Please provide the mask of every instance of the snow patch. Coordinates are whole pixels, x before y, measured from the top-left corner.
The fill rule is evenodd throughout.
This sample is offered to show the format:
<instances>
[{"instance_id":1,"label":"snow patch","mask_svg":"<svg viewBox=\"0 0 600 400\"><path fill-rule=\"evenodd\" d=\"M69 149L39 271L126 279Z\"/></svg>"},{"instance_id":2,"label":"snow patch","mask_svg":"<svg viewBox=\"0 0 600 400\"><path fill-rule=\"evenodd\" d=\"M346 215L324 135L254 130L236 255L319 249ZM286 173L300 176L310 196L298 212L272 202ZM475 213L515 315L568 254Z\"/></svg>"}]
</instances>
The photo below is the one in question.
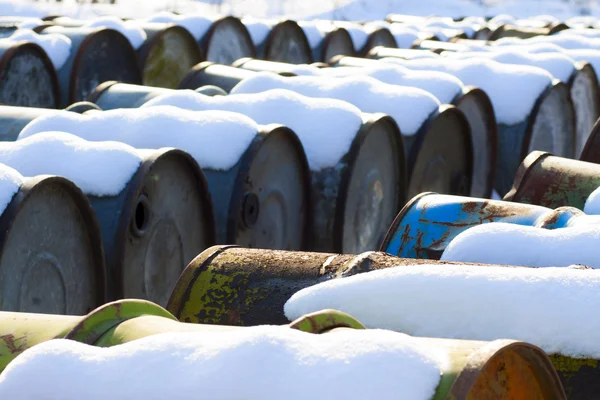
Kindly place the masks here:
<instances>
[{"instance_id":1,"label":"snow patch","mask_svg":"<svg viewBox=\"0 0 600 400\"><path fill-rule=\"evenodd\" d=\"M277 21L271 20L259 20L254 18L248 17L244 17L242 21L249 33L254 44L257 46L261 44L266 40L272 29L274 25L276 25Z\"/></svg>"},{"instance_id":2,"label":"snow patch","mask_svg":"<svg viewBox=\"0 0 600 400\"><path fill-rule=\"evenodd\" d=\"M599 188L595 190L591 193L586 201L584 208L584 212L587 214L598 215L600 215L600 186Z\"/></svg>"},{"instance_id":3,"label":"snow patch","mask_svg":"<svg viewBox=\"0 0 600 400\"><path fill-rule=\"evenodd\" d=\"M11 201L14 196L19 190L25 178L18 172L14 169L10 167L0 163L0 215L2 214Z\"/></svg>"},{"instance_id":4,"label":"snow patch","mask_svg":"<svg viewBox=\"0 0 600 400\"><path fill-rule=\"evenodd\" d=\"M44 50L53 64L55 69L58 70L62 67L70 55L72 42L66 35L52 33L40 35L29 29L19 29L9 37L0 40L4 41L17 42L23 41L37 44Z\"/></svg>"},{"instance_id":5,"label":"snow patch","mask_svg":"<svg viewBox=\"0 0 600 400\"><path fill-rule=\"evenodd\" d=\"M186 151L194 157L201 167L218 170L227 170L234 166L251 143L259 129L257 124L248 117L236 113L220 111L194 112L173 107L165 106L142 109L119 109L82 115L63 111L35 119L20 132L19 139L26 138L36 133L48 131L60 131L70 133L90 141L117 141L125 143L135 148L154 149L173 147Z\"/></svg>"},{"instance_id":6,"label":"snow patch","mask_svg":"<svg viewBox=\"0 0 600 400\"><path fill-rule=\"evenodd\" d=\"M108 16L95 19L84 26L94 28L107 28L115 30L124 35L129 41L134 49L138 50L147 39L147 35L143 29L139 27L135 21L124 21L119 18L112 16Z\"/></svg>"},{"instance_id":7,"label":"snow patch","mask_svg":"<svg viewBox=\"0 0 600 400\"><path fill-rule=\"evenodd\" d=\"M195 14L191 13L183 15L177 15L170 12L162 12L145 19L149 22L172 23L180 26L188 30L197 41L201 40L208 31L214 22L219 17L213 16L208 17L203 14Z\"/></svg>"}]
</instances>

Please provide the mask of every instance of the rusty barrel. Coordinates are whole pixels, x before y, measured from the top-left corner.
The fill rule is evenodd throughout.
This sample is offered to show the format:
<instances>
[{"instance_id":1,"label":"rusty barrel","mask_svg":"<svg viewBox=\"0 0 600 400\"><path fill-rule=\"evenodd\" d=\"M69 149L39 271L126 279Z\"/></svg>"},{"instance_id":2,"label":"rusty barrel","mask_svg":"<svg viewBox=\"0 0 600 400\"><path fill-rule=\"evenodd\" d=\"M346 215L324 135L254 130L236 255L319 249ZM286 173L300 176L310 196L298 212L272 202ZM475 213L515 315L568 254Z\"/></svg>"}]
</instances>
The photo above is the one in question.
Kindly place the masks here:
<instances>
[{"instance_id":1,"label":"rusty barrel","mask_svg":"<svg viewBox=\"0 0 600 400\"><path fill-rule=\"evenodd\" d=\"M173 24L149 23L144 23L140 25L147 35L147 39L138 51L141 67L142 81L144 85L169 88L175 88L192 67L204 59L202 52L199 45L187 29Z\"/></svg>"},{"instance_id":2,"label":"rusty barrel","mask_svg":"<svg viewBox=\"0 0 600 400\"><path fill-rule=\"evenodd\" d=\"M587 140L591 133L595 123L600 116L600 90L598 78L592 66L588 63L576 63L576 70L567 83L570 91L574 106L576 121L574 154L577 158L581 156Z\"/></svg>"},{"instance_id":3,"label":"rusty barrel","mask_svg":"<svg viewBox=\"0 0 600 400\"><path fill-rule=\"evenodd\" d=\"M469 195L471 188L471 178L473 171L473 149L469 124L464 114L456 107L449 105L443 105L431 115L414 135L403 135L408 167L409 179L408 198L425 191L435 191L448 194Z\"/></svg>"},{"instance_id":4,"label":"rusty barrel","mask_svg":"<svg viewBox=\"0 0 600 400\"><path fill-rule=\"evenodd\" d=\"M0 372L21 353L37 344L54 339L62 338L100 347L109 347L160 333L177 332L227 331L244 328L236 327L179 323L174 316L158 305L147 301L129 299L109 303L92 310L84 316L64 315L46 315L31 313L0 312L0 337L4 338L0 345ZM363 327L359 322L350 316L341 312L332 310L324 310L316 313L309 314L285 325L307 333L321 334L336 328L347 328L362 329Z\"/></svg>"},{"instance_id":5,"label":"rusty barrel","mask_svg":"<svg viewBox=\"0 0 600 400\"><path fill-rule=\"evenodd\" d=\"M582 162L583 161L600 164L600 117L595 123L587 139L584 147L579 158Z\"/></svg>"},{"instance_id":6,"label":"rusty barrel","mask_svg":"<svg viewBox=\"0 0 600 400\"><path fill-rule=\"evenodd\" d=\"M58 108L60 101L60 92L59 81L56 70L45 51L37 44L25 42L10 42L4 41L0 46L0 104L16 106L50 108Z\"/></svg>"},{"instance_id":7,"label":"rusty barrel","mask_svg":"<svg viewBox=\"0 0 600 400\"><path fill-rule=\"evenodd\" d=\"M346 29L339 27L332 26L325 28L320 28L309 22L299 23L307 38L312 51L312 56L314 61L328 62L332 58L338 55L344 55L353 56L355 52L352 38Z\"/></svg>"},{"instance_id":8,"label":"rusty barrel","mask_svg":"<svg viewBox=\"0 0 600 400\"><path fill-rule=\"evenodd\" d=\"M503 222L530 226L534 226L554 211L545 207L501 201L458 196L452 196L434 193L422 193L409 201L400 212L391 226L380 250L401 257L439 260L443 252L450 242L460 233L471 227L490 222Z\"/></svg>"},{"instance_id":9,"label":"rusty barrel","mask_svg":"<svg viewBox=\"0 0 600 400\"><path fill-rule=\"evenodd\" d=\"M265 24L268 31L265 37L263 34L252 38L257 49L256 56L261 59L272 61L289 63L294 64L308 64L313 62L312 51L308 41L304 32L297 22L290 20L284 20L268 26L266 22L255 22L255 24ZM244 22L250 31L252 30L251 26L253 22Z\"/></svg>"},{"instance_id":10,"label":"rusty barrel","mask_svg":"<svg viewBox=\"0 0 600 400\"><path fill-rule=\"evenodd\" d=\"M230 64L239 59L245 57L256 57L256 51L250 35L244 24L237 18L232 16L228 16L216 20L212 24L209 29L199 41L200 46L205 56L206 60L222 64Z\"/></svg>"},{"instance_id":11,"label":"rusty barrel","mask_svg":"<svg viewBox=\"0 0 600 400\"><path fill-rule=\"evenodd\" d=\"M552 23L545 27L525 27L508 24L503 24L492 31L488 39L488 40L493 41L503 38L510 37L524 39L540 36L547 36L555 34L563 30L569 29L569 26L563 23Z\"/></svg>"},{"instance_id":12,"label":"rusty barrel","mask_svg":"<svg viewBox=\"0 0 600 400\"><path fill-rule=\"evenodd\" d=\"M129 83L141 83L141 77L138 58L136 53L127 38L113 29L99 28L48 26L40 33L60 33L70 38L72 42L71 51L68 59L58 72L61 94L61 107L65 107L77 101L85 100L95 87L102 82L110 80L116 80Z\"/></svg>"},{"instance_id":13,"label":"rusty barrel","mask_svg":"<svg viewBox=\"0 0 600 400\"><path fill-rule=\"evenodd\" d=\"M518 169L511 191L505 195L505 200L521 203L538 205L551 208L557 208L563 206L570 206L583 210L586 201L590 194L600 186L600 165L594 163L553 156L551 153L535 151L528 155Z\"/></svg>"},{"instance_id":14,"label":"rusty barrel","mask_svg":"<svg viewBox=\"0 0 600 400\"><path fill-rule=\"evenodd\" d=\"M99 226L89 202L79 188L65 178L47 175L23 179L15 170L2 165L3 174L2 197L7 203L0 217L0 308L5 311L82 315L103 303L106 295L106 282L102 240ZM18 175L23 183L19 186L7 182L6 176Z\"/></svg>"}]
</instances>

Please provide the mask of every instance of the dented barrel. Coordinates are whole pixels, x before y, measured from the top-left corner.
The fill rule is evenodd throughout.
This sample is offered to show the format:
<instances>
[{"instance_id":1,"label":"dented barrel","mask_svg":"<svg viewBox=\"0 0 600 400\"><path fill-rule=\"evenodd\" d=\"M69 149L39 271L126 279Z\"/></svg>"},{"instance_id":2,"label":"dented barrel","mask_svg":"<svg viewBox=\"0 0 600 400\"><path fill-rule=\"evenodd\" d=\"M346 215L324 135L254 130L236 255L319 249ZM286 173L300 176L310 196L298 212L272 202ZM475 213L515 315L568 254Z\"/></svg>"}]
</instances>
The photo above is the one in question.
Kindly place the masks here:
<instances>
[{"instance_id":1,"label":"dented barrel","mask_svg":"<svg viewBox=\"0 0 600 400\"><path fill-rule=\"evenodd\" d=\"M145 23L140 25L147 35L147 39L138 50L142 72L142 81L144 85L169 88L175 88L192 67L205 59L197 42L187 29L171 24Z\"/></svg>"},{"instance_id":2,"label":"dented barrel","mask_svg":"<svg viewBox=\"0 0 600 400\"><path fill-rule=\"evenodd\" d=\"M240 327L191 324L178 322L173 315L158 305L147 301L139 300L122 300L103 305L84 316L46 315L26 313L0 312L0 337L5 339L0 344L0 373L19 354L35 345L49 340L62 338L100 347L109 347L160 333L178 332L230 331ZM361 329L365 328L359 322L350 316L341 312L332 310L323 310L300 318L286 325L293 329L315 334L321 334L337 328L348 328Z\"/></svg>"},{"instance_id":3,"label":"dented barrel","mask_svg":"<svg viewBox=\"0 0 600 400\"><path fill-rule=\"evenodd\" d=\"M223 64L230 64L239 59L245 57L256 57L256 51L250 35L244 24L238 18L231 16L227 16L214 21L209 29L200 40L199 43L207 61Z\"/></svg>"},{"instance_id":4,"label":"dented barrel","mask_svg":"<svg viewBox=\"0 0 600 400\"><path fill-rule=\"evenodd\" d=\"M82 315L105 302L106 291L105 268L100 228L88 201L79 188L66 179L54 176L40 176L33 178L26 178L0 217L0 302L1 310L50 314L67 314Z\"/></svg>"},{"instance_id":5,"label":"dented barrel","mask_svg":"<svg viewBox=\"0 0 600 400\"><path fill-rule=\"evenodd\" d=\"M0 45L0 104L4 105L49 108L58 108L60 103L60 92L58 76L53 65L45 51L36 44L24 42L10 42L2 41Z\"/></svg>"},{"instance_id":6,"label":"dented barrel","mask_svg":"<svg viewBox=\"0 0 600 400\"><path fill-rule=\"evenodd\" d=\"M586 201L590 194L600 186L600 165L594 163L553 156L549 153L535 151L528 155L518 169L511 191L505 196L505 200L528 204L533 204L551 208L557 208L563 206L570 206L583 210Z\"/></svg>"},{"instance_id":7,"label":"dented barrel","mask_svg":"<svg viewBox=\"0 0 600 400\"><path fill-rule=\"evenodd\" d=\"M72 103L86 99L95 87L104 81L113 80L129 83L141 83L141 74L137 55L127 38L113 29L99 28L50 26L43 29L42 34L60 33L70 38L72 43L69 57L63 66L58 70L58 74L61 92L61 107L66 107Z\"/></svg>"},{"instance_id":8,"label":"dented barrel","mask_svg":"<svg viewBox=\"0 0 600 400\"><path fill-rule=\"evenodd\" d=\"M255 43L257 50L256 56L265 60L295 64L307 64L313 62L312 52L309 43L303 30L295 21L289 20L283 20L270 27L268 35L259 43Z\"/></svg>"}]
</instances>

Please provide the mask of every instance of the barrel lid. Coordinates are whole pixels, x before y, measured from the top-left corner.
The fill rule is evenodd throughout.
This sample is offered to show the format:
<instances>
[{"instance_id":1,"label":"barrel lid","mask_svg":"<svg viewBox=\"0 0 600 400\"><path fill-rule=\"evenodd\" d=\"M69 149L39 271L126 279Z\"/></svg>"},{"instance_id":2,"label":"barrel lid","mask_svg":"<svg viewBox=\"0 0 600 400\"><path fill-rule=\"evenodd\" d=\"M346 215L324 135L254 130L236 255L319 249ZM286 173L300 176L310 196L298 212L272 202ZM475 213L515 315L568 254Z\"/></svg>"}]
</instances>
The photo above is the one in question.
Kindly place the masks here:
<instances>
[{"instance_id":1,"label":"barrel lid","mask_svg":"<svg viewBox=\"0 0 600 400\"><path fill-rule=\"evenodd\" d=\"M243 57L256 57L256 49L249 33L245 25L238 18L231 16L226 16L215 21L211 26L200 42L207 60L216 62L228 65Z\"/></svg>"},{"instance_id":2,"label":"barrel lid","mask_svg":"<svg viewBox=\"0 0 600 400\"><path fill-rule=\"evenodd\" d=\"M341 328L364 329L366 328L357 320L348 314L336 310L326 309L305 315L295 320L289 324L289 327L303 332L317 334L322 334L334 329Z\"/></svg>"},{"instance_id":3,"label":"barrel lid","mask_svg":"<svg viewBox=\"0 0 600 400\"><path fill-rule=\"evenodd\" d=\"M264 59L272 61L287 62L294 64L308 64L313 61L312 52L307 38L303 30L295 21L287 20L280 22L273 26L265 41L263 53Z\"/></svg>"},{"instance_id":4,"label":"barrel lid","mask_svg":"<svg viewBox=\"0 0 600 400\"><path fill-rule=\"evenodd\" d=\"M355 51L352 39L348 31L341 27L338 27L327 33L320 46L320 50L319 59L314 61L320 61L328 63L331 58L338 55L354 56L356 52Z\"/></svg>"},{"instance_id":5,"label":"barrel lid","mask_svg":"<svg viewBox=\"0 0 600 400\"><path fill-rule=\"evenodd\" d=\"M119 83L118 81L110 80L111 81L106 81L96 86L92 91L86 100L92 103L97 103L97 102L104 92L107 90L112 86Z\"/></svg>"}]
</instances>

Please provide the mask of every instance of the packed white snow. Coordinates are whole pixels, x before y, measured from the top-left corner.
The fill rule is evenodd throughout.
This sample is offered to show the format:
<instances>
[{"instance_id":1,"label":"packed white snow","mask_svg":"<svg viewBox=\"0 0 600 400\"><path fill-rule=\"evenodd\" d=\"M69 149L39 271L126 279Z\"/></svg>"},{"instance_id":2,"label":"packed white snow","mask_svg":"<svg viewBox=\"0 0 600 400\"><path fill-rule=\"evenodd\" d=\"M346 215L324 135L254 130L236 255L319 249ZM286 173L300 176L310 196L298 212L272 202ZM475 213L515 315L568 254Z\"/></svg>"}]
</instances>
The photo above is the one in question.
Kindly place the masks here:
<instances>
[{"instance_id":1,"label":"packed white snow","mask_svg":"<svg viewBox=\"0 0 600 400\"><path fill-rule=\"evenodd\" d=\"M260 73L242 81L232 89L231 94L248 93L258 93L266 90L278 88L291 90L308 97L327 98L332 98L346 101L354 105L364 112L373 113L384 113L390 116L396 121L403 135L412 135L416 133L428 117L439 108L440 103L433 95L420 89L386 84L381 82L374 78L363 76L355 76L338 78L305 76L291 77L284 77L270 73Z\"/></svg>"},{"instance_id":2,"label":"packed white snow","mask_svg":"<svg viewBox=\"0 0 600 400\"><path fill-rule=\"evenodd\" d=\"M272 29L272 27L278 22L271 20L262 20L249 17L242 18L242 21L250 35L253 43L257 46L262 44L266 40Z\"/></svg>"},{"instance_id":3,"label":"packed white snow","mask_svg":"<svg viewBox=\"0 0 600 400\"><path fill-rule=\"evenodd\" d=\"M299 26L303 29L312 50L318 48L321 43L327 34L336 28L330 21L316 20L314 21L298 21Z\"/></svg>"},{"instance_id":4,"label":"packed white snow","mask_svg":"<svg viewBox=\"0 0 600 400\"><path fill-rule=\"evenodd\" d=\"M503 38L496 41L492 42L492 46L501 46L524 45L539 43L551 43L566 49L598 49L600 46L600 39L586 37L571 33L563 34L547 36L538 36L526 39L510 38Z\"/></svg>"},{"instance_id":5,"label":"packed white snow","mask_svg":"<svg viewBox=\"0 0 600 400\"><path fill-rule=\"evenodd\" d=\"M89 142L74 135L62 132L43 132L15 142L0 142L0 163L10 166L25 176L50 175L62 176L72 181L87 194L98 196L115 196L123 190L141 164L142 159L133 147L117 142Z\"/></svg>"},{"instance_id":6,"label":"packed white snow","mask_svg":"<svg viewBox=\"0 0 600 400\"><path fill-rule=\"evenodd\" d=\"M353 43L354 49L357 51L361 50L367 43L369 35L362 26L356 23L349 22L345 21L335 21L334 24L335 26L346 29L350 35Z\"/></svg>"},{"instance_id":7,"label":"packed white snow","mask_svg":"<svg viewBox=\"0 0 600 400\"><path fill-rule=\"evenodd\" d=\"M311 170L319 170L323 168L335 166L348 151L362 124L362 117L359 109L346 102L332 99L310 98L288 90L276 89L253 94L237 94L212 97L203 95L190 90L177 91L154 98L140 108L169 105L191 110L223 110L237 112L248 116L260 124L278 123L287 126L296 133L303 145Z\"/></svg>"},{"instance_id":8,"label":"packed white snow","mask_svg":"<svg viewBox=\"0 0 600 400\"><path fill-rule=\"evenodd\" d=\"M582 29L575 29L571 28L573 29L568 29L558 32L558 35L576 35L585 37L590 38L600 38L600 32L596 29L588 29L590 28Z\"/></svg>"},{"instance_id":9,"label":"packed white snow","mask_svg":"<svg viewBox=\"0 0 600 400\"><path fill-rule=\"evenodd\" d=\"M200 40L208 31L217 17L211 16L207 17L206 15L190 13L183 15L177 15L170 12L160 12L146 19L149 22L173 23L187 29L196 40Z\"/></svg>"},{"instance_id":10,"label":"packed white snow","mask_svg":"<svg viewBox=\"0 0 600 400\"><path fill-rule=\"evenodd\" d=\"M0 23L9 25L10 24L14 24L20 29L32 29L45 23L44 21L38 18L33 17L25 18L20 17L0 16Z\"/></svg>"},{"instance_id":11,"label":"packed white snow","mask_svg":"<svg viewBox=\"0 0 600 400\"><path fill-rule=\"evenodd\" d=\"M569 227L551 230L520 225L503 223L489 223L470 228L456 236L445 249L441 260L541 267L560 267L575 264L581 264L600 269L600 255L597 250L597 244L600 239L600 226L587 226Z\"/></svg>"},{"instance_id":12,"label":"packed white snow","mask_svg":"<svg viewBox=\"0 0 600 400\"><path fill-rule=\"evenodd\" d=\"M591 193L586 201L584 208L584 212L587 214L598 215L600 215L600 188L598 188Z\"/></svg>"},{"instance_id":13,"label":"packed white snow","mask_svg":"<svg viewBox=\"0 0 600 400\"><path fill-rule=\"evenodd\" d=\"M523 50L508 50L510 51L488 52L443 52L444 56L455 59L484 58L490 59L505 64L527 65L541 68L547 71L555 77L563 82L568 82L570 78L575 71L575 60L565 54L559 53L546 53L530 54Z\"/></svg>"},{"instance_id":14,"label":"packed white snow","mask_svg":"<svg viewBox=\"0 0 600 400\"><path fill-rule=\"evenodd\" d=\"M240 114L222 111L195 112L167 106L142 109L119 109L82 115L69 112L59 112L33 120L19 133L19 139L26 138L36 133L51 131L60 131L70 133L90 141L117 141L125 143L135 148L154 149L169 147L181 149L190 153L203 169L227 170L235 165L257 134L259 127L252 119Z\"/></svg>"},{"instance_id":15,"label":"packed white snow","mask_svg":"<svg viewBox=\"0 0 600 400\"><path fill-rule=\"evenodd\" d=\"M381 330L346 330L330 334L317 335L277 326L260 326L227 331L188 333L168 333L151 336L109 348L95 347L64 339L51 340L28 349L11 362L0 377L0 398L34 399L47 398L54 392L60 400L91 399L172 398L176 387L177 399L229 400L234 399L256 400L281 399L298 400L306 398L306 389L310 388L312 400L342 398L350 400L371 398L375 392L378 399L429 400L434 395L443 367L447 362L445 356L419 344L418 340L403 334ZM33 376L37 377L35 384L28 384Z\"/></svg>"},{"instance_id":16,"label":"packed white snow","mask_svg":"<svg viewBox=\"0 0 600 400\"><path fill-rule=\"evenodd\" d=\"M388 58L382 59L387 62L399 64L410 69L439 71L449 73L455 76L465 84L481 88L490 97L498 123L509 125L517 124L525 120L530 114L537 100L544 90L551 86L553 81L553 76L545 70L536 67L521 65L503 64L492 60L482 59L450 59L442 57L436 58L405 60L394 58Z\"/></svg>"},{"instance_id":17,"label":"packed white snow","mask_svg":"<svg viewBox=\"0 0 600 400\"><path fill-rule=\"evenodd\" d=\"M417 30L412 28L407 27L404 25L395 23L391 23L389 28L396 41L398 48L410 49L416 40L417 41L419 39L419 35Z\"/></svg>"},{"instance_id":18,"label":"packed white snow","mask_svg":"<svg viewBox=\"0 0 600 400\"><path fill-rule=\"evenodd\" d=\"M15 194L18 192L25 178L18 172L14 169L6 165L0 164L0 214L3 213L6 208L10 203Z\"/></svg>"},{"instance_id":19,"label":"packed white snow","mask_svg":"<svg viewBox=\"0 0 600 400\"><path fill-rule=\"evenodd\" d=\"M417 336L478 340L513 339L525 341L539 346L548 353L559 353L578 358L600 358L600 347L596 335L600 327L600 319L594 316L600 304L600 271L591 269L553 268L530 268L435 265L433 261L431 265L400 266L328 281L302 290L293 295L285 305L285 313L289 320L316 310L333 308L350 314L368 327L390 329ZM503 250L516 253L522 246ZM492 238L487 250L499 241ZM559 254L554 247L549 253L555 255ZM573 325L578 329L564 329ZM545 252L539 247L538 253Z\"/></svg>"},{"instance_id":20,"label":"packed white snow","mask_svg":"<svg viewBox=\"0 0 600 400\"><path fill-rule=\"evenodd\" d=\"M69 57L71 50L71 39L64 35L55 33L51 33L40 35L29 29L18 29L10 36L6 38L0 39L1 41L20 42L22 41L34 43L38 45L45 51L55 68L57 70L61 68Z\"/></svg>"},{"instance_id":21,"label":"packed white snow","mask_svg":"<svg viewBox=\"0 0 600 400\"><path fill-rule=\"evenodd\" d=\"M112 29L117 31L124 35L129 41L134 49L139 49L147 39L147 35L143 29L139 27L135 21L123 21L122 19L112 16L108 16L95 19L85 25L87 27L102 27Z\"/></svg>"}]
</instances>

